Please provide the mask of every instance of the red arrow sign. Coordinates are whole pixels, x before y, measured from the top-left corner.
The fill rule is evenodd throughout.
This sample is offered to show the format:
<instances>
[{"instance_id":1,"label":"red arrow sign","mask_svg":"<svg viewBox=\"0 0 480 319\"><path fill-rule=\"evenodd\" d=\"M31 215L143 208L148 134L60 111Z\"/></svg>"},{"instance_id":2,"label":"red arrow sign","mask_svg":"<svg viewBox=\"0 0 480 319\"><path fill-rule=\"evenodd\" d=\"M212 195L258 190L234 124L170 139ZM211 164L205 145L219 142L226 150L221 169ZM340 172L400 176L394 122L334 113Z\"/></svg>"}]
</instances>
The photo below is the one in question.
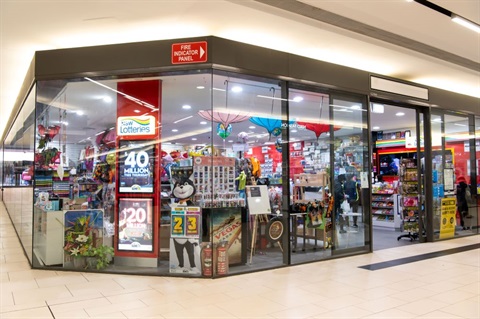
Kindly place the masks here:
<instances>
[{"instance_id":1,"label":"red arrow sign","mask_svg":"<svg viewBox=\"0 0 480 319\"><path fill-rule=\"evenodd\" d=\"M172 54L171 58L172 64L198 63L205 62L207 61L207 42L204 41L200 42L180 43L172 44Z\"/></svg>"}]
</instances>

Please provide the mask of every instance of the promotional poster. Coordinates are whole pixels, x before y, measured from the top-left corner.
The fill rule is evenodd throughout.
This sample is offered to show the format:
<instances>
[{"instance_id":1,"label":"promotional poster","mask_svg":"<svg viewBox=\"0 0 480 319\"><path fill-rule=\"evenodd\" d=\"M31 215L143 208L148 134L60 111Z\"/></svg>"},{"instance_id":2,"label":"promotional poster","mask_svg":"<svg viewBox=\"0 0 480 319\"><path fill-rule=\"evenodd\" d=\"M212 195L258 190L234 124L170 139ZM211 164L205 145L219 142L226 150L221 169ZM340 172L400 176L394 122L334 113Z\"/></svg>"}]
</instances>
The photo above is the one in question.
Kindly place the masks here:
<instances>
[{"instance_id":1,"label":"promotional poster","mask_svg":"<svg viewBox=\"0 0 480 319\"><path fill-rule=\"evenodd\" d=\"M153 220L152 209L153 201L150 199L121 198L119 201L118 232L118 250L135 251L153 251L152 230L152 218Z\"/></svg>"},{"instance_id":2,"label":"promotional poster","mask_svg":"<svg viewBox=\"0 0 480 319\"><path fill-rule=\"evenodd\" d=\"M119 193L153 193L153 182L154 160L154 146L150 144L145 144L139 141L120 141L119 160Z\"/></svg>"},{"instance_id":3,"label":"promotional poster","mask_svg":"<svg viewBox=\"0 0 480 319\"><path fill-rule=\"evenodd\" d=\"M201 256L200 237L202 221L201 220L201 211L199 207L175 207L171 213L171 228L170 249L170 253L169 257L170 261L170 273L197 274L201 274Z\"/></svg>"},{"instance_id":4,"label":"promotional poster","mask_svg":"<svg viewBox=\"0 0 480 319\"><path fill-rule=\"evenodd\" d=\"M230 265L242 263L242 228L241 209L226 208L216 212L211 216L213 229L211 229L210 236L213 236L213 246L217 247L224 243L228 252L228 260Z\"/></svg>"}]
</instances>

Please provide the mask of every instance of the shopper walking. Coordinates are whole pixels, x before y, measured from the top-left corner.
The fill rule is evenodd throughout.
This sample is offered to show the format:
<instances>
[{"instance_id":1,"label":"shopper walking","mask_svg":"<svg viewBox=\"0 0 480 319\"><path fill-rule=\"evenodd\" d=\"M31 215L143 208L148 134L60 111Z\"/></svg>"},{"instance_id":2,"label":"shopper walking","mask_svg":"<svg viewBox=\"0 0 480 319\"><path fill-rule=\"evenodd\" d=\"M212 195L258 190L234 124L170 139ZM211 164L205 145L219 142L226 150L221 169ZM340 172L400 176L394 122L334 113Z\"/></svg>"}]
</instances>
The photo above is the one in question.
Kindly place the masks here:
<instances>
[{"instance_id":1,"label":"shopper walking","mask_svg":"<svg viewBox=\"0 0 480 319\"><path fill-rule=\"evenodd\" d=\"M469 187L466 182L466 180L464 176L459 176L457 180L456 192L457 206L457 210L459 214L460 221L462 229L466 230L464 219L468 214L468 205L466 196L467 192L467 188Z\"/></svg>"},{"instance_id":2,"label":"shopper walking","mask_svg":"<svg viewBox=\"0 0 480 319\"><path fill-rule=\"evenodd\" d=\"M358 213L359 201L360 198L359 193L359 184L358 184L356 175L352 175L348 180L345 185L345 193L348 197L349 205L350 203L351 210L354 214ZM353 216L353 227L357 228L358 226L357 222L358 220L358 216Z\"/></svg>"}]
</instances>

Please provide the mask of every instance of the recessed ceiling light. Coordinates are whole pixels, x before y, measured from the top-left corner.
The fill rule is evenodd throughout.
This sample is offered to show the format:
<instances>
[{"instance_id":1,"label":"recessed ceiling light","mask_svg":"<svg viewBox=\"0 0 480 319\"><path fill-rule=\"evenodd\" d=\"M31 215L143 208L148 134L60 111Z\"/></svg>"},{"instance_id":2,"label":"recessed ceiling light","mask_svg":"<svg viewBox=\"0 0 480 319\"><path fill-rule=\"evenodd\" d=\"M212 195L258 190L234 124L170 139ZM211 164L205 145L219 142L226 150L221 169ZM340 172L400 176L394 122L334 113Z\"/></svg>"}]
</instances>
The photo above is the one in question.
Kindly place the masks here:
<instances>
[{"instance_id":1,"label":"recessed ceiling light","mask_svg":"<svg viewBox=\"0 0 480 319\"><path fill-rule=\"evenodd\" d=\"M299 96L296 96L291 100L298 103L299 102L303 101L303 97Z\"/></svg>"},{"instance_id":2,"label":"recessed ceiling light","mask_svg":"<svg viewBox=\"0 0 480 319\"><path fill-rule=\"evenodd\" d=\"M186 104L187 105L183 105L182 108L185 109L191 109L191 106Z\"/></svg>"},{"instance_id":3,"label":"recessed ceiling light","mask_svg":"<svg viewBox=\"0 0 480 319\"><path fill-rule=\"evenodd\" d=\"M234 92L239 93L237 92L241 92L243 91L242 87L238 86L233 86L235 87L232 87L231 91Z\"/></svg>"},{"instance_id":4,"label":"recessed ceiling light","mask_svg":"<svg viewBox=\"0 0 480 319\"><path fill-rule=\"evenodd\" d=\"M103 96L103 101L106 103L111 103L112 102L112 98L109 96L105 96L104 98Z\"/></svg>"},{"instance_id":5,"label":"recessed ceiling light","mask_svg":"<svg viewBox=\"0 0 480 319\"><path fill-rule=\"evenodd\" d=\"M81 116L85 113L83 111L79 110L80 111L76 111L77 115Z\"/></svg>"},{"instance_id":6,"label":"recessed ceiling light","mask_svg":"<svg viewBox=\"0 0 480 319\"><path fill-rule=\"evenodd\" d=\"M135 113L140 113L142 111L138 110L134 110Z\"/></svg>"},{"instance_id":7,"label":"recessed ceiling light","mask_svg":"<svg viewBox=\"0 0 480 319\"><path fill-rule=\"evenodd\" d=\"M253 126L249 126L249 129L255 129L257 127Z\"/></svg>"},{"instance_id":8,"label":"recessed ceiling light","mask_svg":"<svg viewBox=\"0 0 480 319\"><path fill-rule=\"evenodd\" d=\"M198 86L195 88L199 89L203 89L206 87L204 86Z\"/></svg>"},{"instance_id":9,"label":"recessed ceiling light","mask_svg":"<svg viewBox=\"0 0 480 319\"><path fill-rule=\"evenodd\" d=\"M381 128L379 126L375 126L371 128L375 130L377 130Z\"/></svg>"},{"instance_id":10,"label":"recessed ceiling light","mask_svg":"<svg viewBox=\"0 0 480 319\"><path fill-rule=\"evenodd\" d=\"M201 125L205 125L208 123L205 121L201 121L200 123Z\"/></svg>"},{"instance_id":11,"label":"recessed ceiling light","mask_svg":"<svg viewBox=\"0 0 480 319\"><path fill-rule=\"evenodd\" d=\"M299 132L295 129L290 130L291 133L294 133Z\"/></svg>"},{"instance_id":12,"label":"recessed ceiling light","mask_svg":"<svg viewBox=\"0 0 480 319\"><path fill-rule=\"evenodd\" d=\"M194 137L193 136L192 140L195 141L198 139Z\"/></svg>"},{"instance_id":13,"label":"recessed ceiling light","mask_svg":"<svg viewBox=\"0 0 480 319\"><path fill-rule=\"evenodd\" d=\"M402 112L398 112L394 115L399 116L403 116L406 114Z\"/></svg>"},{"instance_id":14,"label":"recessed ceiling light","mask_svg":"<svg viewBox=\"0 0 480 319\"><path fill-rule=\"evenodd\" d=\"M178 132L178 129L172 129L172 132Z\"/></svg>"}]
</instances>

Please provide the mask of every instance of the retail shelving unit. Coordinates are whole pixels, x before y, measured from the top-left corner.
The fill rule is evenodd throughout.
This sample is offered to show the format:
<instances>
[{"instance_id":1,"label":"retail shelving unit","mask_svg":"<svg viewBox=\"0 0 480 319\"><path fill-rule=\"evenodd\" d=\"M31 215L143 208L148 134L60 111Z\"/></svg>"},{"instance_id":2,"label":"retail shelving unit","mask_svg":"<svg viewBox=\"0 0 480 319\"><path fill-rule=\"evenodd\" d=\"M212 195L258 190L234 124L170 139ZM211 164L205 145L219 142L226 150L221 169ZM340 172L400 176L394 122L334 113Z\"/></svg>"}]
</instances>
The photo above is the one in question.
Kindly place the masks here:
<instances>
[{"instance_id":1,"label":"retail shelving unit","mask_svg":"<svg viewBox=\"0 0 480 319\"><path fill-rule=\"evenodd\" d=\"M372 193L372 204L373 226L388 228L394 229L396 225L395 220L397 217L397 194Z\"/></svg>"},{"instance_id":2,"label":"retail shelving unit","mask_svg":"<svg viewBox=\"0 0 480 319\"><path fill-rule=\"evenodd\" d=\"M402 229L405 234L401 235L396 239L400 240L402 238L408 238L412 241L419 238L419 200L418 177L418 169L415 160L411 159L403 159L400 168L400 184L399 188L402 195L400 202L400 204L402 211Z\"/></svg>"}]
</instances>

